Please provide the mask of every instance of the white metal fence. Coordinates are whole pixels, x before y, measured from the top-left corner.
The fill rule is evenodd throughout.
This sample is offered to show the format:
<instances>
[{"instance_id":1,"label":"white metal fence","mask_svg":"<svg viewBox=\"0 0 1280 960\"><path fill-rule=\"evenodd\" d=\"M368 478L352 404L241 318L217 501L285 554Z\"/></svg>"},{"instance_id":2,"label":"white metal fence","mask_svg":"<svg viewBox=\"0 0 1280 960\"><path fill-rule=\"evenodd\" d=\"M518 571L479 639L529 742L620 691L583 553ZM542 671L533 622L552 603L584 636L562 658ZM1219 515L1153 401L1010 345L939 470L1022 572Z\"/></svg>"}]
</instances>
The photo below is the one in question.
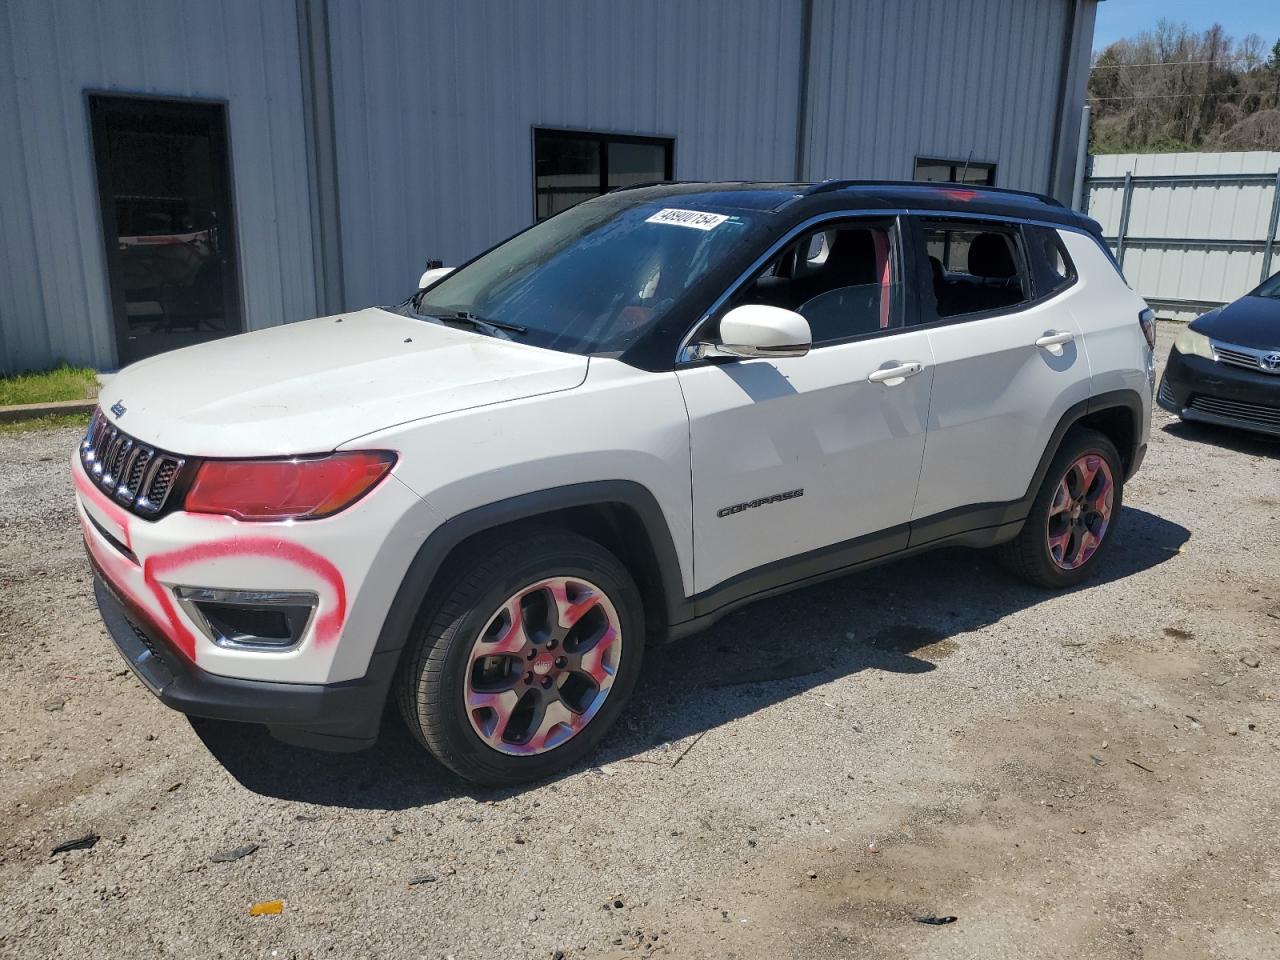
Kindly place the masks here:
<instances>
[{"instance_id":1,"label":"white metal fence","mask_svg":"<svg viewBox=\"0 0 1280 960\"><path fill-rule=\"evenodd\" d=\"M1093 156L1084 192L1085 211L1100 223L1131 285L1165 318L1189 320L1207 310L1240 297L1280 267L1280 152L1131 154Z\"/></svg>"}]
</instances>

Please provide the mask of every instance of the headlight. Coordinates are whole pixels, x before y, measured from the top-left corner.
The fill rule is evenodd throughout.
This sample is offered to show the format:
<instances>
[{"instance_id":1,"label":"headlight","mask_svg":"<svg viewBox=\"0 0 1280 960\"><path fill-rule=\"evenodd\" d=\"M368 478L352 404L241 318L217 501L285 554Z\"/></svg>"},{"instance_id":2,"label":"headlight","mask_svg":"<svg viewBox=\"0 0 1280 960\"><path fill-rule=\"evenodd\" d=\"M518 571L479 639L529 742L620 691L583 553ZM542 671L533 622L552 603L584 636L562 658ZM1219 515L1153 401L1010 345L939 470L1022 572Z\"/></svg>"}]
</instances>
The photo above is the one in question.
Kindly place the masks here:
<instances>
[{"instance_id":1,"label":"headlight","mask_svg":"<svg viewBox=\"0 0 1280 960\"><path fill-rule=\"evenodd\" d=\"M335 452L326 456L255 460L207 460L201 464L185 500L183 510L194 513L224 514L243 521L307 520L328 517L352 505L382 480L396 462L395 454L383 451Z\"/></svg>"},{"instance_id":2,"label":"headlight","mask_svg":"<svg viewBox=\"0 0 1280 960\"><path fill-rule=\"evenodd\" d=\"M1185 355L1194 355L1212 360L1216 359L1209 337L1188 328L1178 334L1174 342L1174 348L1179 352Z\"/></svg>"}]
</instances>

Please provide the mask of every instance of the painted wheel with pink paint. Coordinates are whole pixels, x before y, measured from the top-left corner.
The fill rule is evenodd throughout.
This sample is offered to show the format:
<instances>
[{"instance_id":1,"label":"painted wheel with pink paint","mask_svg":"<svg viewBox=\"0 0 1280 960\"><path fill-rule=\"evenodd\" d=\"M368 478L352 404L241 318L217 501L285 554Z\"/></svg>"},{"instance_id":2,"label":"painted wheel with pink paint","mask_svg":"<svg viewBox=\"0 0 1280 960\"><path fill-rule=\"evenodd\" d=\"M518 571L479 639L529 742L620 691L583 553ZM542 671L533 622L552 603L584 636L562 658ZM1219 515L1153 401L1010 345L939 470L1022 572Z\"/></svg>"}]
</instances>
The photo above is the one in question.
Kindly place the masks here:
<instances>
[{"instance_id":1,"label":"painted wheel with pink paint","mask_svg":"<svg viewBox=\"0 0 1280 960\"><path fill-rule=\"evenodd\" d=\"M428 599L424 627L402 665L398 691L401 710L411 730L435 756L463 778L488 785L503 785L541 779L576 763L596 745L620 713L636 681L644 645L643 607L633 579L618 559L594 541L570 532L525 529L514 536L490 535L449 561L454 576Z\"/></svg>"},{"instance_id":2,"label":"painted wheel with pink paint","mask_svg":"<svg viewBox=\"0 0 1280 960\"><path fill-rule=\"evenodd\" d=\"M1019 537L1001 546L1001 558L1015 573L1036 584L1059 589L1080 583L1092 573L1110 542L1121 509L1124 472L1122 462L1114 445L1104 434L1078 427L1068 433L1047 472Z\"/></svg>"}]
</instances>

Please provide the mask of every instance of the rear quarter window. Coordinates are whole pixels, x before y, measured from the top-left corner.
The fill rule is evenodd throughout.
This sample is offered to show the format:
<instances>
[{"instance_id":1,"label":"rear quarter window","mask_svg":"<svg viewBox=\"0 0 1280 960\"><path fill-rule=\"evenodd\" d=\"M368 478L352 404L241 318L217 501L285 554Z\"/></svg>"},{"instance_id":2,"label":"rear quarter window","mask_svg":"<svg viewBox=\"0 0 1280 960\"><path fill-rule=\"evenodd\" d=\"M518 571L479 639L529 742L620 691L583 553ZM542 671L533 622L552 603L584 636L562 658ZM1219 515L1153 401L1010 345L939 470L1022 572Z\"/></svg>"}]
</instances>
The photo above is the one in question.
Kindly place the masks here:
<instances>
[{"instance_id":1,"label":"rear quarter window","mask_svg":"<svg viewBox=\"0 0 1280 960\"><path fill-rule=\"evenodd\" d=\"M1068 252L1057 231L1048 227L1026 226L1030 259L1035 278L1038 298L1053 296L1071 286L1077 278L1077 272Z\"/></svg>"}]
</instances>

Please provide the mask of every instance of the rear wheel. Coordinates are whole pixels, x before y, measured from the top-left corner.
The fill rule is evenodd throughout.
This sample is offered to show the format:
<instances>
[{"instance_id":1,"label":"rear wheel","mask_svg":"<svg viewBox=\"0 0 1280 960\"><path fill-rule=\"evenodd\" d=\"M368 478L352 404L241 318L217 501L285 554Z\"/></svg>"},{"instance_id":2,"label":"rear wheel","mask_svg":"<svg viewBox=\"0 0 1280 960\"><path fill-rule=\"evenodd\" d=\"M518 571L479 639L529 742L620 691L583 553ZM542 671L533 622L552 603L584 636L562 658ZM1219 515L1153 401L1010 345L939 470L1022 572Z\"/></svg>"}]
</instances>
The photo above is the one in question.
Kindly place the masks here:
<instances>
[{"instance_id":1,"label":"rear wheel","mask_svg":"<svg viewBox=\"0 0 1280 960\"><path fill-rule=\"evenodd\" d=\"M1048 471L1019 537L1000 547L1000 558L1013 572L1034 583L1048 587L1060 588L1074 585L1089 577L1113 536L1122 501L1123 485L1122 465L1114 444L1104 434L1078 427L1067 434Z\"/></svg>"},{"instance_id":2,"label":"rear wheel","mask_svg":"<svg viewBox=\"0 0 1280 960\"><path fill-rule=\"evenodd\" d=\"M409 727L435 756L465 779L489 785L511 784L541 778L571 765L590 751L613 723L634 686L642 656L644 632L642 606L633 580L617 558L593 541L567 532L526 533L514 539L493 539L469 551L458 574L434 601L432 614L402 670L398 686L400 707Z\"/></svg>"}]
</instances>

